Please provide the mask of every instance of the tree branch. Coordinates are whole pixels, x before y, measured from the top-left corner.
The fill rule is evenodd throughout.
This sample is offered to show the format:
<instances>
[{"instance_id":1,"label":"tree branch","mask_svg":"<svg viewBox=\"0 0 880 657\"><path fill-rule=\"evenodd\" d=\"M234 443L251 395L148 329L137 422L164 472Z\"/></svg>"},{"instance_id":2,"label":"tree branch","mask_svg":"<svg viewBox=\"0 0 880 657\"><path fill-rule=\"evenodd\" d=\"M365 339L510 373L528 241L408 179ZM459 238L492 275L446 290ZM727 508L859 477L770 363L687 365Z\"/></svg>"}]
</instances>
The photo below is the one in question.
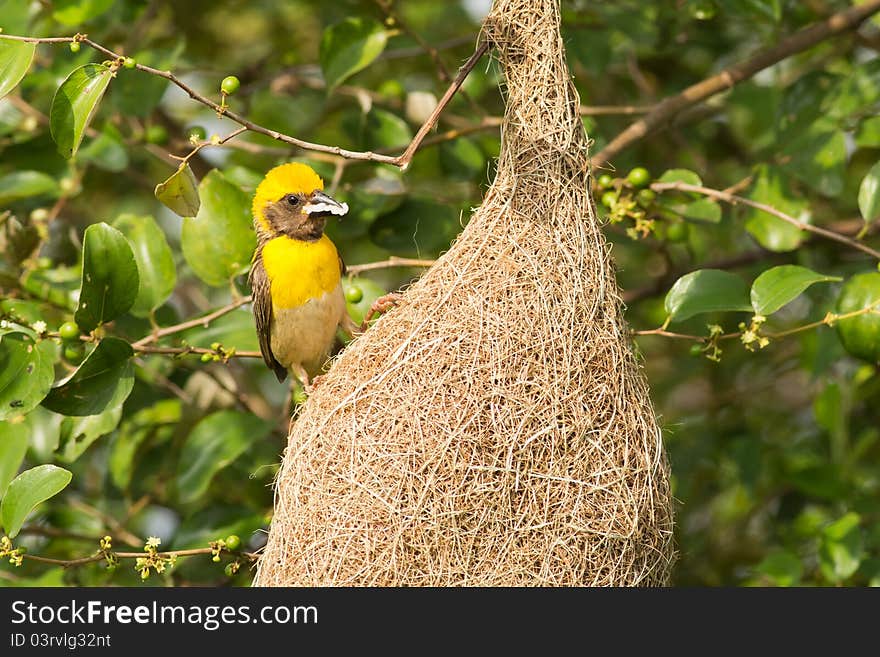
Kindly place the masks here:
<instances>
[{"instance_id":1,"label":"tree branch","mask_svg":"<svg viewBox=\"0 0 880 657\"><path fill-rule=\"evenodd\" d=\"M248 130L294 146L300 149L336 155L347 159L377 162L394 165L404 170L408 167L414 154L425 137L434 126L443 110L458 90L466 77L480 58L488 51L488 44L483 42L476 50L460 70L435 109L403 153L397 157L369 151L361 152L305 141L259 125L232 111L198 92L182 81L170 71L159 70L139 63L134 64L136 69L165 79L178 87L194 100L212 109L219 115L234 121ZM116 61L123 60L123 56L79 34L72 37L29 37L0 34L0 39L4 39L36 43L61 43L80 42Z\"/></svg>"},{"instance_id":2,"label":"tree branch","mask_svg":"<svg viewBox=\"0 0 880 657\"><path fill-rule=\"evenodd\" d=\"M837 242L866 253L880 261L880 252L868 246L846 236L826 229L803 222L769 205L731 194L727 192L680 182L670 182L668 183L655 183L650 186L656 192L660 192L672 190L697 193L734 205L741 204L757 209L772 215L800 229Z\"/></svg>"},{"instance_id":3,"label":"tree branch","mask_svg":"<svg viewBox=\"0 0 880 657\"><path fill-rule=\"evenodd\" d=\"M772 47L759 52L748 59L725 69L719 73L691 86L674 96L668 97L659 103L644 117L631 125L613 139L592 158L592 167L601 166L640 139L670 120L681 111L707 98L727 89L786 58L810 48L826 39L857 28L869 17L880 10L880 0L867 0L862 3L833 15L825 20L802 29Z\"/></svg>"}]
</instances>

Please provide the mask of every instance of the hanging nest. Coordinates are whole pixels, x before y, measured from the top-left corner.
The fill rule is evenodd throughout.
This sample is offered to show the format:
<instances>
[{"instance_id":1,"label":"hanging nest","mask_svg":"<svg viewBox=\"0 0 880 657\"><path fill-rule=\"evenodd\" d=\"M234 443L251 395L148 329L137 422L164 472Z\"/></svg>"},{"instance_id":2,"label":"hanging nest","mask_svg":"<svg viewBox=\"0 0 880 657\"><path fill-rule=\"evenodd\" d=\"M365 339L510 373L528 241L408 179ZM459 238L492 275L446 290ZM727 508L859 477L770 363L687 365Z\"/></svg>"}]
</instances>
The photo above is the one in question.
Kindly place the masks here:
<instances>
[{"instance_id":1,"label":"hanging nest","mask_svg":"<svg viewBox=\"0 0 880 657\"><path fill-rule=\"evenodd\" d=\"M275 515L254 584L291 586L362 585L385 586L664 585L673 561L671 505L666 458L646 383L633 354L611 259L588 189L588 143L578 111L579 101L565 63L557 0L496 0L482 32L495 49L506 75L507 102L497 174L483 202L450 250L406 292L403 302L345 350L303 410L292 431L276 483Z\"/></svg>"}]
</instances>

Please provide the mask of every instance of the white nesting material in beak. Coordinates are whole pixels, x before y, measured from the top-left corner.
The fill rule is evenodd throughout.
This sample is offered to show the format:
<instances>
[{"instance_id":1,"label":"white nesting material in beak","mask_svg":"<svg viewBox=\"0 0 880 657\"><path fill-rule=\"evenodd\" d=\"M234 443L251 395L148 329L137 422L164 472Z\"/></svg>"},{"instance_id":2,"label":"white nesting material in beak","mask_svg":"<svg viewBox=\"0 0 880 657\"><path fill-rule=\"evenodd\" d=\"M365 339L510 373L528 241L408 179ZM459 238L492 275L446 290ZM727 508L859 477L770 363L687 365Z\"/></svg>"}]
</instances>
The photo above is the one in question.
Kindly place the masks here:
<instances>
[{"instance_id":1,"label":"white nesting material in beak","mask_svg":"<svg viewBox=\"0 0 880 657\"><path fill-rule=\"evenodd\" d=\"M307 214L326 212L338 216L344 216L348 211L348 207L347 203L340 203L323 192L315 191L307 201L302 210Z\"/></svg>"},{"instance_id":2,"label":"white nesting material in beak","mask_svg":"<svg viewBox=\"0 0 880 657\"><path fill-rule=\"evenodd\" d=\"M322 201L309 203L303 207L303 211L308 214L322 212L328 212L334 215L342 216L346 214L349 208L347 203L336 203L338 202L329 203Z\"/></svg>"}]
</instances>

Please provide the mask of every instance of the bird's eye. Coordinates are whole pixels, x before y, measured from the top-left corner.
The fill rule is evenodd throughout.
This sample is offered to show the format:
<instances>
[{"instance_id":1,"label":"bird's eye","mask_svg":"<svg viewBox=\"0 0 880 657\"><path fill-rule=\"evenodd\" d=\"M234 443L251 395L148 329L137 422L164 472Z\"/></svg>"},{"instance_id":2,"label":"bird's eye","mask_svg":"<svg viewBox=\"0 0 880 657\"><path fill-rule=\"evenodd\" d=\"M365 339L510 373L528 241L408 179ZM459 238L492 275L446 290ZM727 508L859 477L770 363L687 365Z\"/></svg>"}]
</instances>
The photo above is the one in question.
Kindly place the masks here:
<instances>
[{"instance_id":1,"label":"bird's eye","mask_svg":"<svg viewBox=\"0 0 880 657\"><path fill-rule=\"evenodd\" d=\"M292 194L287 196L287 202L291 205L296 205L300 202L299 201L298 197Z\"/></svg>"}]
</instances>

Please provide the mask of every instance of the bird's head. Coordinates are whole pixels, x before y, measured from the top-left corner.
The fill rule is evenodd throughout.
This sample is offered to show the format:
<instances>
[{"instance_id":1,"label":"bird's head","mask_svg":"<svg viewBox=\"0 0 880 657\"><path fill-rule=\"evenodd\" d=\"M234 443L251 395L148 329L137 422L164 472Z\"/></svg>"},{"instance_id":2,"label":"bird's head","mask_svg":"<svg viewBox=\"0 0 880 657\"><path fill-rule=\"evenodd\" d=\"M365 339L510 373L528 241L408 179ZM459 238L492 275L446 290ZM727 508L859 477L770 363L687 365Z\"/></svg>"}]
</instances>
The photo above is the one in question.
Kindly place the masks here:
<instances>
[{"instance_id":1,"label":"bird's head","mask_svg":"<svg viewBox=\"0 0 880 657\"><path fill-rule=\"evenodd\" d=\"M256 230L263 239L285 235L294 239L313 241L322 237L328 216L333 215L342 216L348 212L348 204L338 202L323 192L323 181L310 166L299 163L287 163L271 169L257 187L252 208Z\"/></svg>"}]
</instances>

